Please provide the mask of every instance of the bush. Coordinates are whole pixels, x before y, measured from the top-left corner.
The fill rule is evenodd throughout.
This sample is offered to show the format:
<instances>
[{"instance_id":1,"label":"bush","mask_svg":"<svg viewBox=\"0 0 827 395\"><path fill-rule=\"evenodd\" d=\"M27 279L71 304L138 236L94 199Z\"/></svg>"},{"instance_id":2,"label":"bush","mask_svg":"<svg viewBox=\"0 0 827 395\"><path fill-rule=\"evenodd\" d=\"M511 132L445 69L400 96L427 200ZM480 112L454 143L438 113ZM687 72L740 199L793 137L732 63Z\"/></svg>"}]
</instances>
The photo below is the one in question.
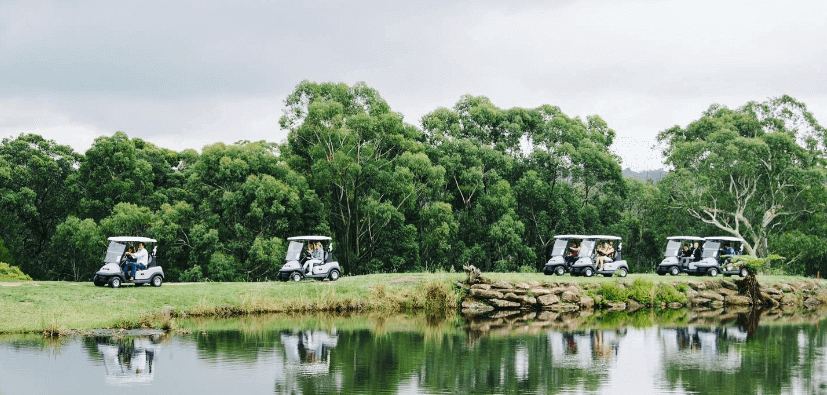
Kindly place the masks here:
<instances>
[{"instance_id":1,"label":"bush","mask_svg":"<svg viewBox=\"0 0 827 395\"><path fill-rule=\"evenodd\" d=\"M533 266L527 265L522 265L524 266L520 266L519 271L521 273L536 273L537 271Z\"/></svg>"},{"instance_id":2,"label":"bush","mask_svg":"<svg viewBox=\"0 0 827 395\"><path fill-rule=\"evenodd\" d=\"M630 289L628 289L628 293L629 297L643 304L648 305L652 303L652 295L654 287L654 283L640 278L635 279Z\"/></svg>"},{"instance_id":3,"label":"bush","mask_svg":"<svg viewBox=\"0 0 827 395\"><path fill-rule=\"evenodd\" d=\"M203 274L202 270L199 265L196 265L191 268L181 273L179 280L183 282L199 282L203 280Z\"/></svg>"},{"instance_id":4,"label":"bush","mask_svg":"<svg viewBox=\"0 0 827 395\"><path fill-rule=\"evenodd\" d=\"M622 288L616 283L611 283L605 282L601 284L600 293L606 301L617 302L626 302L628 298L629 294L627 290Z\"/></svg>"},{"instance_id":5,"label":"bush","mask_svg":"<svg viewBox=\"0 0 827 395\"><path fill-rule=\"evenodd\" d=\"M667 284L662 283L658 285L657 294L657 302L670 303L674 302L678 302L684 304L687 302L686 296L675 288ZM686 285L682 283L678 285Z\"/></svg>"},{"instance_id":6,"label":"bush","mask_svg":"<svg viewBox=\"0 0 827 395\"><path fill-rule=\"evenodd\" d=\"M22 272L18 267L14 266L10 266L8 263L0 262L0 280L15 280L32 281L31 277Z\"/></svg>"}]
</instances>

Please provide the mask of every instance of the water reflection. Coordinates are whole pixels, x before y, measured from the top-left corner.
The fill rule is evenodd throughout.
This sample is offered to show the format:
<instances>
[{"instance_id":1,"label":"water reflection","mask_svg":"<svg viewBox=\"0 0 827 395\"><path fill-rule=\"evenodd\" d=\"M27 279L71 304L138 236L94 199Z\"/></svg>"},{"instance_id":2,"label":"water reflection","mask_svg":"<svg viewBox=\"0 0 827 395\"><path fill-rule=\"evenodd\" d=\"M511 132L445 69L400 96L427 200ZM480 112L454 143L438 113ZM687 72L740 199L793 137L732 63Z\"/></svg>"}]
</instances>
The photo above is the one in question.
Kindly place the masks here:
<instances>
[{"instance_id":1,"label":"water reflection","mask_svg":"<svg viewBox=\"0 0 827 395\"><path fill-rule=\"evenodd\" d=\"M148 390L166 393L281 393L302 394L329 393L702 393L824 393L827 389L827 331L822 312L762 312L677 310L673 311L606 312L593 315L502 313L484 319L465 320L457 316L446 322L429 321L424 317L280 317L276 319L261 317L183 323L195 329L191 335L121 338L74 338L51 344L37 338L0 339L0 392L6 395L20 393L144 393Z\"/></svg>"},{"instance_id":2,"label":"water reflection","mask_svg":"<svg viewBox=\"0 0 827 395\"><path fill-rule=\"evenodd\" d=\"M105 379L107 384L124 385L147 383L154 379L153 364L156 352L160 350L160 345L156 337L121 338L101 337L83 339L88 346L93 343L101 357L105 370Z\"/></svg>"}]
</instances>

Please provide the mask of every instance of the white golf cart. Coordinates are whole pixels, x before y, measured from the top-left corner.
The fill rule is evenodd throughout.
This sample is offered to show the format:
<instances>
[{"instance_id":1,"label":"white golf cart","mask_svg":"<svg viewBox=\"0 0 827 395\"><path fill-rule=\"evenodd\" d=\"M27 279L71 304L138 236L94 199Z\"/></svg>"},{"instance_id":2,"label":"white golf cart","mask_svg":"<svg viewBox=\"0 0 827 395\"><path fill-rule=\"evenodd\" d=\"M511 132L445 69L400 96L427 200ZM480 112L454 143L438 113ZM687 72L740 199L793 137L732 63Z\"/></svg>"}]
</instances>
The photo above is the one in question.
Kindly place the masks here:
<instances>
[{"instance_id":1,"label":"white golf cart","mask_svg":"<svg viewBox=\"0 0 827 395\"><path fill-rule=\"evenodd\" d=\"M701 251L695 251L693 244L697 242L701 246L704 242L704 238L692 236L673 236L667 238L667 246L663 259L656 269L657 275L664 275L668 273L674 277L684 271L688 268L690 261L701 260ZM685 243L690 245L690 252L694 255L691 257L682 257L682 247Z\"/></svg>"},{"instance_id":2,"label":"white golf cart","mask_svg":"<svg viewBox=\"0 0 827 395\"><path fill-rule=\"evenodd\" d=\"M165 278L163 270L156 262L157 244L150 249L151 244L158 242L154 239L144 237L124 236L117 237L109 237L109 245L104 260L104 266L97 271L93 279L94 285L99 286L109 285L113 288L117 288L124 284L132 283L137 286L149 283L157 287L161 286ZM147 268L142 270L137 270L134 281L129 281L126 272L127 256L125 253L130 246L137 248L137 243L144 243L145 248L149 251L148 257Z\"/></svg>"},{"instance_id":3,"label":"white golf cart","mask_svg":"<svg viewBox=\"0 0 827 395\"><path fill-rule=\"evenodd\" d=\"M617 273L620 277L624 277L628 274L629 268L627 262L622 259L622 245L621 238L616 236L602 235L591 235L585 237L581 243L577 261L571 266L571 274L574 276L582 275L588 277L598 274L605 276L611 276ZM608 257L601 271L596 269L596 245L603 242L611 242L616 245L615 249L615 253Z\"/></svg>"},{"instance_id":4,"label":"white golf cart","mask_svg":"<svg viewBox=\"0 0 827 395\"><path fill-rule=\"evenodd\" d=\"M720 272L722 272L722 266L731 267L734 274L741 274L741 271L737 264L731 262L731 258L723 255L728 255L723 252L723 246L731 246L736 253L730 255L739 255L742 248L743 239L727 236L714 236L705 238L703 249L702 259L698 262L690 262L686 270L687 273L699 275L708 275L714 277ZM743 274L744 278L748 273L744 267Z\"/></svg>"},{"instance_id":5,"label":"white golf cart","mask_svg":"<svg viewBox=\"0 0 827 395\"><path fill-rule=\"evenodd\" d=\"M577 259L577 250L571 248L582 243L583 239L589 237L582 235L558 235L553 237L555 238L555 242L552 248L551 257L545 266L543 272L547 275L555 274L559 276L563 275L569 271L571 267Z\"/></svg>"},{"instance_id":6,"label":"white golf cart","mask_svg":"<svg viewBox=\"0 0 827 395\"><path fill-rule=\"evenodd\" d=\"M277 276L279 279L285 281L289 279L296 281L300 281L304 278L313 278L320 280L327 278L333 281L338 280L341 274L341 269L338 262L334 260L332 248L332 242L330 237L324 236L299 236L297 237L290 237L286 240L290 241L285 258L286 262L280 270ZM316 244L320 243L322 247L317 258L314 258L308 247Z\"/></svg>"}]
</instances>

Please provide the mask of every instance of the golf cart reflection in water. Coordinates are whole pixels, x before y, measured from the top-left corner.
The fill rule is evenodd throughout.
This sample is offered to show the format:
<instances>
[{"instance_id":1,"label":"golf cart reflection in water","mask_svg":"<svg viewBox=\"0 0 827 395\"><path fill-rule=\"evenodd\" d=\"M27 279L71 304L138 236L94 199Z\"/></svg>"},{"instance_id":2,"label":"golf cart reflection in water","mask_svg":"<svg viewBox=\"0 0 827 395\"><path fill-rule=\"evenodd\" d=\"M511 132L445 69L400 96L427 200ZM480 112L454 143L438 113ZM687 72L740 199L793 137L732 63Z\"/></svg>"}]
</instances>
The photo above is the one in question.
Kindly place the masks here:
<instances>
[{"instance_id":1,"label":"golf cart reflection in water","mask_svg":"<svg viewBox=\"0 0 827 395\"><path fill-rule=\"evenodd\" d=\"M299 236L288 238L289 243L285 259L285 263L278 273L278 279L285 281L289 279L299 282L305 277L320 280L327 278L331 281L337 281L342 273L338 262L334 258L331 238L326 236Z\"/></svg>"},{"instance_id":2,"label":"golf cart reflection in water","mask_svg":"<svg viewBox=\"0 0 827 395\"><path fill-rule=\"evenodd\" d=\"M100 354L106 371L106 383L112 385L127 385L147 383L154 379L154 363L155 357L161 346L154 337L121 338L107 337L93 338L97 349Z\"/></svg>"}]
</instances>

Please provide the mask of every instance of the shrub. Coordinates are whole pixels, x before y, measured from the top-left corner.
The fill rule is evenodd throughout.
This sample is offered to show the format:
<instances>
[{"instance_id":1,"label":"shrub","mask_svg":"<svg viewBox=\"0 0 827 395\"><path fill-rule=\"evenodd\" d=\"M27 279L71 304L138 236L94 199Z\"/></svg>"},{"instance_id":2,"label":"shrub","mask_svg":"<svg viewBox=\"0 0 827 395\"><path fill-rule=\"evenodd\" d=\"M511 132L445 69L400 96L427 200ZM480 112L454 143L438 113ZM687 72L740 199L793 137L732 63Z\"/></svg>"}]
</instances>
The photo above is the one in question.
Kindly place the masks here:
<instances>
[{"instance_id":1,"label":"shrub","mask_svg":"<svg viewBox=\"0 0 827 395\"><path fill-rule=\"evenodd\" d=\"M522 265L524 266L520 266L519 271L521 273L536 273L537 271L533 266L527 265Z\"/></svg>"},{"instance_id":2,"label":"shrub","mask_svg":"<svg viewBox=\"0 0 827 395\"><path fill-rule=\"evenodd\" d=\"M688 301L685 295L677 290L676 287L673 287L667 284L661 283L658 287L656 295L657 295L657 302L670 303L674 302L678 302L684 304ZM686 285L682 283L681 285Z\"/></svg>"},{"instance_id":3,"label":"shrub","mask_svg":"<svg viewBox=\"0 0 827 395\"><path fill-rule=\"evenodd\" d=\"M185 282L199 282L203 280L203 274L202 270L198 264L180 274L180 281Z\"/></svg>"},{"instance_id":4,"label":"shrub","mask_svg":"<svg viewBox=\"0 0 827 395\"><path fill-rule=\"evenodd\" d=\"M15 280L32 281L31 277L22 272L18 267L14 266L10 266L8 263L0 262L0 280Z\"/></svg>"},{"instance_id":5,"label":"shrub","mask_svg":"<svg viewBox=\"0 0 827 395\"><path fill-rule=\"evenodd\" d=\"M622 288L616 283L610 283L606 282L601 284L600 294L603 296L604 300L614 302L625 302L628 298L629 294L627 290Z\"/></svg>"},{"instance_id":6,"label":"shrub","mask_svg":"<svg viewBox=\"0 0 827 395\"><path fill-rule=\"evenodd\" d=\"M631 287L628 291L629 297L643 304L650 305L652 302L653 291L654 287L654 283L640 278L637 279L635 279Z\"/></svg>"}]
</instances>

